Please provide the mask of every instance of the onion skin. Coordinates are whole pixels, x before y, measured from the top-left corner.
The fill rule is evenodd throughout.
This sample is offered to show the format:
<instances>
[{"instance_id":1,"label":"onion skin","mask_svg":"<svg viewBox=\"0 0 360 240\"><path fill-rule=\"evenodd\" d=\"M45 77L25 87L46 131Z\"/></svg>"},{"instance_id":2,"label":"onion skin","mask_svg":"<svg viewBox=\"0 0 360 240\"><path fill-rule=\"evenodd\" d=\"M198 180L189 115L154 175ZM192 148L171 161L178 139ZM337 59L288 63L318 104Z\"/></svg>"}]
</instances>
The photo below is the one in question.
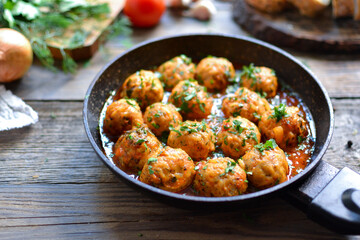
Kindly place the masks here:
<instances>
[{"instance_id":1,"label":"onion skin","mask_svg":"<svg viewBox=\"0 0 360 240\"><path fill-rule=\"evenodd\" d=\"M11 82L22 77L26 73L30 67L32 63L33 59L33 54L30 42L25 36L18 32L12 29L6 28L0 28L0 83L4 83Z\"/></svg>"}]
</instances>

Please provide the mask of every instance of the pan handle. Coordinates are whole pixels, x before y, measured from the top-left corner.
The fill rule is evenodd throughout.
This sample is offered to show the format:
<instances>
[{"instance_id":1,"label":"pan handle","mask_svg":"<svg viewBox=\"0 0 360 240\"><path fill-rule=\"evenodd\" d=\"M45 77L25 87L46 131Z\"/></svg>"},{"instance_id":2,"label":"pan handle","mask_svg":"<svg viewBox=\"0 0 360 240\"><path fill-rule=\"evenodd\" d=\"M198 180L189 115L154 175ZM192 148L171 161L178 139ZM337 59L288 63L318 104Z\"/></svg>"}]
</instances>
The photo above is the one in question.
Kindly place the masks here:
<instances>
[{"instance_id":1,"label":"pan handle","mask_svg":"<svg viewBox=\"0 0 360 240\"><path fill-rule=\"evenodd\" d=\"M307 214L309 218L333 231L343 234L350 235L356 235L360 234L360 175L357 173L346 167L339 171L338 169L323 161L321 161L319 165L307 180L300 185L288 191L288 195L292 203L297 203Z\"/></svg>"}]
</instances>

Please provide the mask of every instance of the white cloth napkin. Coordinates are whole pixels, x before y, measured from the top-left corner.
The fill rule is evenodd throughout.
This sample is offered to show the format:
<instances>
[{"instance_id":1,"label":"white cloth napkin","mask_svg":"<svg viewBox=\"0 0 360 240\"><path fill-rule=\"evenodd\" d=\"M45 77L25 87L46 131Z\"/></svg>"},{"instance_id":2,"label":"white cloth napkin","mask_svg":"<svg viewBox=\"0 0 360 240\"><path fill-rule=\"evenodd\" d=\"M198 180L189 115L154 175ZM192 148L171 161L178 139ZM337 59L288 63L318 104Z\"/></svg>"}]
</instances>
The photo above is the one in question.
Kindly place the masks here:
<instances>
[{"instance_id":1,"label":"white cloth napkin","mask_svg":"<svg viewBox=\"0 0 360 240\"><path fill-rule=\"evenodd\" d=\"M20 128L32 124L36 123L38 120L38 114L31 107L26 104L17 96L13 95L11 91L5 89L4 85L0 85L0 131L9 130L15 128Z\"/></svg>"}]
</instances>

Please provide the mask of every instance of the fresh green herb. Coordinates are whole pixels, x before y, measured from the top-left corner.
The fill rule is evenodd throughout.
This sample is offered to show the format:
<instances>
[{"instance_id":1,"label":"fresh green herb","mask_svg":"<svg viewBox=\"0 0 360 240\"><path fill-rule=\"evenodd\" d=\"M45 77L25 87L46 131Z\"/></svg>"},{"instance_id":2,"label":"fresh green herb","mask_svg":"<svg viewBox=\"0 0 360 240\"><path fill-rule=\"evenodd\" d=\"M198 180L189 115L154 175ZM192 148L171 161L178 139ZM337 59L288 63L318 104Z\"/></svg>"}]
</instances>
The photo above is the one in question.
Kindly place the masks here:
<instances>
[{"instance_id":1,"label":"fresh green herb","mask_svg":"<svg viewBox=\"0 0 360 240\"><path fill-rule=\"evenodd\" d=\"M136 105L135 104L130 101L132 100L126 99L126 102L133 107L137 108L136 107Z\"/></svg>"},{"instance_id":2,"label":"fresh green herb","mask_svg":"<svg viewBox=\"0 0 360 240\"><path fill-rule=\"evenodd\" d=\"M242 122L238 120L234 120L233 122L233 126L239 135L240 134L246 129L242 127L241 126Z\"/></svg>"},{"instance_id":3,"label":"fresh green herb","mask_svg":"<svg viewBox=\"0 0 360 240\"><path fill-rule=\"evenodd\" d=\"M306 139L301 136L299 136L297 137L298 143L301 143Z\"/></svg>"},{"instance_id":4,"label":"fresh green herb","mask_svg":"<svg viewBox=\"0 0 360 240\"><path fill-rule=\"evenodd\" d=\"M148 166L149 173L150 175L154 174L154 172L151 165Z\"/></svg>"},{"instance_id":5,"label":"fresh green herb","mask_svg":"<svg viewBox=\"0 0 360 240\"><path fill-rule=\"evenodd\" d=\"M260 143L256 145L255 144L255 148L263 155L264 155L264 151L267 150L273 149L277 147L277 145L274 139L267 140L265 144L261 143Z\"/></svg>"},{"instance_id":6,"label":"fresh green herb","mask_svg":"<svg viewBox=\"0 0 360 240\"><path fill-rule=\"evenodd\" d=\"M257 81L257 78L255 74L260 72L260 68L257 67L256 68L252 62L249 66L243 66L242 72L241 73L241 77L244 76L248 78L250 78L254 80L255 81Z\"/></svg>"},{"instance_id":7,"label":"fresh green herb","mask_svg":"<svg viewBox=\"0 0 360 240\"><path fill-rule=\"evenodd\" d=\"M228 136L226 135L224 138L224 144L227 145L228 145L228 141L227 140Z\"/></svg>"},{"instance_id":8,"label":"fresh green herb","mask_svg":"<svg viewBox=\"0 0 360 240\"><path fill-rule=\"evenodd\" d=\"M183 62L187 65L191 64L192 63L192 59L183 54L182 54L179 56Z\"/></svg>"},{"instance_id":9,"label":"fresh green herb","mask_svg":"<svg viewBox=\"0 0 360 240\"><path fill-rule=\"evenodd\" d=\"M138 139L140 140L137 140L136 144L140 144L145 142L147 140L143 139Z\"/></svg>"},{"instance_id":10,"label":"fresh green herb","mask_svg":"<svg viewBox=\"0 0 360 240\"><path fill-rule=\"evenodd\" d=\"M148 160L148 164L152 163L153 162L157 162L158 159L156 158L149 158Z\"/></svg>"},{"instance_id":11,"label":"fresh green herb","mask_svg":"<svg viewBox=\"0 0 360 240\"><path fill-rule=\"evenodd\" d=\"M261 120L262 115L261 117L258 113L254 112L253 115L254 117L260 120Z\"/></svg>"},{"instance_id":12,"label":"fresh green herb","mask_svg":"<svg viewBox=\"0 0 360 240\"><path fill-rule=\"evenodd\" d=\"M228 161L227 164L227 166L224 173L223 173L219 176L223 176L229 172L232 172L233 170L236 166L236 162L232 161Z\"/></svg>"},{"instance_id":13,"label":"fresh green herb","mask_svg":"<svg viewBox=\"0 0 360 240\"><path fill-rule=\"evenodd\" d=\"M200 103L199 106L200 110L204 113L205 113L205 105L206 107L205 103Z\"/></svg>"},{"instance_id":14,"label":"fresh green herb","mask_svg":"<svg viewBox=\"0 0 360 240\"><path fill-rule=\"evenodd\" d=\"M269 118L276 119L277 123L278 122L284 117L288 117L291 116L287 114L286 111L286 105L284 104L280 104L279 106L275 106L274 108L274 112L269 117Z\"/></svg>"},{"instance_id":15,"label":"fresh green herb","mask_svg":"<svg viewBox=\"0 0 360 240\"><path fill-rule=\"evenodd\" d=\"M185 101L189 101L196 96L196 92L194 89L191 93L185 92L186 97L185 98L184 97Z\"/></svg>"},{"instance_id":16,"label":"fresh green herb","mask_svg":"<svg viewBox=\"0 0 360 240\"><path fill-rule=\"evenodd\" d=\"M169 130L175 132L180 136L183 134L178 130L176 129L172 126L171 127L170 125Z\"/></svg>"},{"instance_id":17,"label":"fresh green herb","mask_svg":"<svg viewBox=\"0 0 360 240\"><path fill-rule=\"evenodd\" d=\"M159 129L161 127L159 125L155 123L151 123L151 124L155 129Z\"/></svg>"},{"instance_id":18,"label":"fresh green herb","mask_svg":"<svg viewBox=\"0 0 360 240\"><path fill-rule=\"evenodd\" d=\"M63 59L62 66L65 72L75 72L77 65L68 53L67 50L73 49L83 45L91 30L84 30L81 23L87 19L93 19L101 21L107 18L110 11L108 3L99 3L91 4L85 0L0 0L0 27L9 27L21 32L29 39L34 53L43 65L53 70L55 70L53 57L48 47L53 44L65 46L59 49ZM130 33L129 22L126 18L122 17L105 30L107 39L112 38L121 34L127 35ZM66 30L71 26L72 35L65 34Z\"/></svg>"}]
</instances>

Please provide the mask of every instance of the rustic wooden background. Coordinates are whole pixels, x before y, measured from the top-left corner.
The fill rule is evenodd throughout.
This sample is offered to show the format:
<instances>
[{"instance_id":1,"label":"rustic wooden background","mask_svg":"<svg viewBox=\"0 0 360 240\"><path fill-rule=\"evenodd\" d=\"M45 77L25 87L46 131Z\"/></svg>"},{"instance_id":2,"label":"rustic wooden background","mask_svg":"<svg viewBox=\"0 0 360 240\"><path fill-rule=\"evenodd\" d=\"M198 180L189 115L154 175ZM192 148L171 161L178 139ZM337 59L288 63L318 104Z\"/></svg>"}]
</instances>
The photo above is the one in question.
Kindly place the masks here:
<instances>
[{"instance_id":1,"label":"rustic wooden background","mask_svg":"<svg viewBox=\"0 0 360 240\"><path fill-rule=\"evenodd\" d=\"M359 237L338 235L307 219L306 215L285 201L278 197L244 208L234 209L229 212L216 212L212 211L200 212L179 209L165 205L130 188L115 177L99 160L89 143L85 134L82 121L82 108L85 92L96 74L106 63L131 45L156 37L180 33L205 32L229 33L239 35L247 35L231 18L231 2L217 2L218 14L209 22L201 22L187 18L183 18L170 11L166 13L158 26L150 29L135 29L130 38L119 37L109 42L88 62L82 63L77 73L73 75L48 71L36 62L23 79L5 86L22 98L39 113L40 121L33 126L0 133L0 239L248 239L359 239ZM339 168L347 166L360 173L360 55L324 55L296 52L290 49L286 49L306 64L319 78L330 94L335 110L335 130L333 139L324 160Z\"/></svg>"}]
</instances>

